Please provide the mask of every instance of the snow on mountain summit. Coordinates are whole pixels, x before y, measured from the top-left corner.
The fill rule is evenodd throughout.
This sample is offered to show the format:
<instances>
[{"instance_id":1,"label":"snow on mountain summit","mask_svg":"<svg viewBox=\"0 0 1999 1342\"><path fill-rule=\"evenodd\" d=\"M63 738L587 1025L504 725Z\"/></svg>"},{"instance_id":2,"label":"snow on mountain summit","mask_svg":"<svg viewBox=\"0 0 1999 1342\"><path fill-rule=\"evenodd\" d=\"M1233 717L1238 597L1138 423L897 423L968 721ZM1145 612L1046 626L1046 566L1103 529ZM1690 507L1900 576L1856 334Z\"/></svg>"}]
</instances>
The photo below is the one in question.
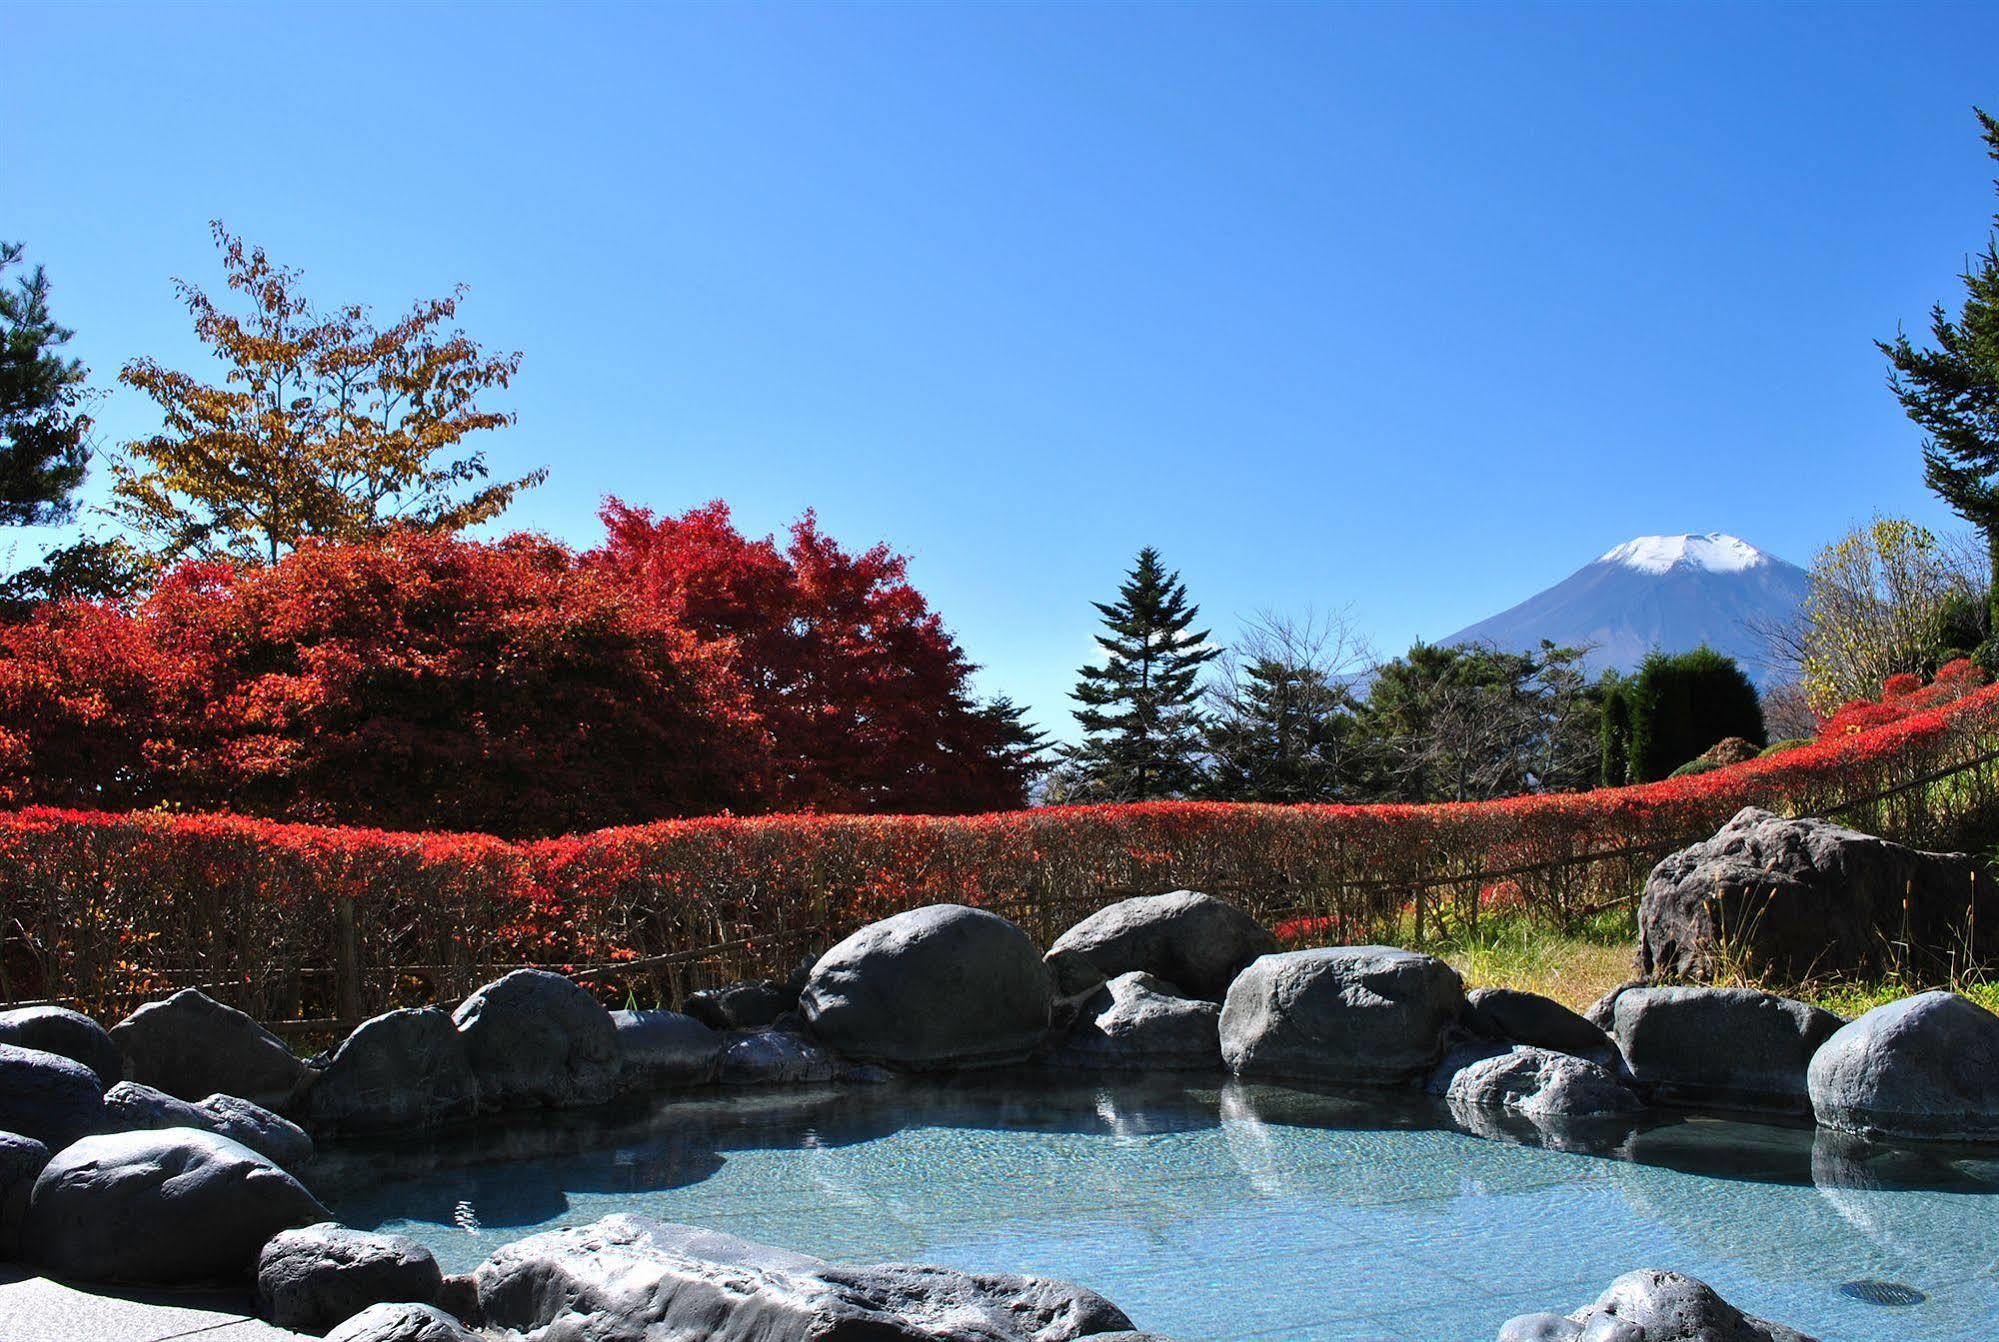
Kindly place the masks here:
<instances>
[{"instance_id":1,"label":"snow on mountain summit","mask_svg":"<svg viewBox=\"0 0 1999 1342\"><path fill-rule=\"evenodd\" d=\"M1600 557L1598 562L1620 564L1646 573L1663 574L1680 565L1715 573L1736 573L1770 562L1768 555L1740 538L1720 532L1640 537L1617 546Z\"/></svg>"}]
</instances>

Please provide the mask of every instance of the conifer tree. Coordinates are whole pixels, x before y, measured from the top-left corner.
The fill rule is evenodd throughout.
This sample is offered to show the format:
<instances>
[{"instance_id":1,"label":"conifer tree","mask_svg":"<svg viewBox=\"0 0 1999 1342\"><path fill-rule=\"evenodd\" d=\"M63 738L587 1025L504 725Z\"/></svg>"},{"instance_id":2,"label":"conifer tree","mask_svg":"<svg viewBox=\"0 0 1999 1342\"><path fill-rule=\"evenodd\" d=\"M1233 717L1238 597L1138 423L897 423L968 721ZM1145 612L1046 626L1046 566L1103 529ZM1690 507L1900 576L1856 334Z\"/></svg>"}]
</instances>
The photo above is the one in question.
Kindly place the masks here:
<instances>
[{"instance_id":1,"label":"conifer tree","mask_svg":"<svg viewBox=\"0 0 1999 1342\"><path fill-rule=\"evenodd\" d=\"M1197 708L1199 670L1220 651L1205 646L1209 630L1190 630L1198 612L1177 572L1166 572L1156 548L1145 547L1113 603L1095 603L1108 632L1095 638L1108 656L1104 665L1083 667L1072 697L1080 704L1075 714L1085 740L1066 752L1068 791L1081 798L1137 802L1185 795L1201 784L1202 716Z\"/></svg>"},{"instance_id":2,"label":"conifer tree","mask_svg":"<svg viewBox=\"0 0 1999 1342\"><path fill-rule=\"evenodd\" d=\"M1902 332L1891 342L1877 342L1892 366L1890 384L1908 416L1928 434L1923 446L1927 485L1984 535L1994 580L1988 598L1989 610L1999 615L1999 238L1988 232L1985 249L1970 262L1962 278L1967 293L1958 320L1952 321L1941 303L1931 310L1931 334L1936 348L1917 348ZM1983 130L1989 156L1999 161L1999 120L1974 109ZM1990 625L1999 631L1999 618Z\"/></svg>"},{"instance_id":3,"label":"conifer tree","mask_svg":"<svg viewBox=\"0 0 1999 1342\"><path fill-rule=\"evenodd\" d=\"M48 308L49 285L43 267L37 266L10 286L0 286L0 525L48 524L66 521L75 512L70 496L82 481L89 456L87 441L91 420L81 409L88 394L84 385L88 372L78 360L63 358L57 351L74 333L53 321ZM21 262L22 245L0 243L0 274Z\"/></svg>"},{"instance_id":4,"label":"conifer tree","mask_svg":"<svg viewBox=\"0 0 1999 1342\"><path fill-rule=\"evenodd\" d=\"M1203 795L1218 800L1283 804L1334 801L1349 792L1354 782L1358 702L1350 691L1356 663L1364 654L1340 615L1324 621L1310 615L1299 622L1266 615L1251 623L1218 666L1220 671L1209 688L1204 741L1208 756Z\"/></svg>"}]
</instances>

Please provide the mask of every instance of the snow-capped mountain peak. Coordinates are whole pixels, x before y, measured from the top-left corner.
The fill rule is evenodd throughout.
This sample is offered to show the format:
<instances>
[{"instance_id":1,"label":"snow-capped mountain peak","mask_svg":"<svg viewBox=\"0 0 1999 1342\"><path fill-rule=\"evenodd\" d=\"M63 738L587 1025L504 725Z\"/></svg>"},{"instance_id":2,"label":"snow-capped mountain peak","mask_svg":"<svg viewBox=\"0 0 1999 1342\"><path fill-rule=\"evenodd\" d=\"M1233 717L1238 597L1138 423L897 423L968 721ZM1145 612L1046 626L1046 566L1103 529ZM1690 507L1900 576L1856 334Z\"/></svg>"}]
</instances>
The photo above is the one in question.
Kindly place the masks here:
<instances>
[{"instance_id":1,"label":"snow-capped mountain peak","mask_svg":"<svg viewBox=\"0 0 1999 1342\"><path fill-rule=\"evenodd\" d=\"M1805 571L1734 536L1718 533L1640 537L1619 545L1559 583L1444 640L1446 644L1485 643L1508 650L1531 651L1544 639L1563 646L1589 648L1585 663L1592 671L1634 669L1651 649L1682 653L1704 644L1733 657L1755 679L1769 674L1762 628L1795 621L1805 599L1808 580Z\"/></svg>"},{"instance_id":2,"label":"snow-capped mountain peak","mask_svg":"<svg viewBox=\"0 0 1999 1342\"><path fill-rule=\"evenodd\" d=\"M1661 574L1682 566L1714 573L1737 573L1768 563L1770 557L1752 545L1734 536L1718 532L1640 537L1615 547L1600 557L1599 562L1623 565L1646 573Z\"/></svg>"}]
</instances>

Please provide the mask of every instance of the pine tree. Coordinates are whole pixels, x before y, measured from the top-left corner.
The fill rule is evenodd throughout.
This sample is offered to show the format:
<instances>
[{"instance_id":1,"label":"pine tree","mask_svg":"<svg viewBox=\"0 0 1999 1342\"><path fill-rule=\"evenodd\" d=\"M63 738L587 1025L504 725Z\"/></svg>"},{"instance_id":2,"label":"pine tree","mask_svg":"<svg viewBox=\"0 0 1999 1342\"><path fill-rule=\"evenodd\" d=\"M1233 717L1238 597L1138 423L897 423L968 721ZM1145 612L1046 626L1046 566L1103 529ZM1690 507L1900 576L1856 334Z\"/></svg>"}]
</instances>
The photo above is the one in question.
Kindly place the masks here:
<instances>
[{"instance_id":1,"label":"pine tree","mask_svg":"<svg viewBox=\"0 0 1999 1342\"><path fill-rule=\"evenodd\" d=\"M1909 417L1928 434L1923 446L1926 480L1930 488L1985 536L1994 580L1988 598L1988 609L1999 616L1999 238L1988 232L1985 248L1961 276L1967 292L1959 318L1953 323L1940 303L1931 312L1931 332L1936 348L1916 348L1904 333L1891 342L1877 342L1892 366L1890 385ZM1999 120L1977 110L1990 157L1999 161ZM1999 630L1999 617L1988 622Z\"/></svg>"},{"instance_id":2,"label":"pine tree","mask_svg":"<svg viewBox=\"0 0 1999 1342\"><path fill-rule=\"evenodd\" d=\"M1189 632L1199 608L1188 603L1186 589L1177 572L1166 572L1154 547L1145 547L1121 587L1116 603L1094 603L1109 633L1095 638L1108 656L1104 666L1085 666L1072 696L1079 704L1075 716L1085 735L1082 743L1065 751L1069 786L1077 796L1106 800L1139 801L1186 795L1200 784L1202 716L1197 709L1199 670L1220 651L1205 646L1209 631Z\"/></svg>"},{"instance_id":3,"label":"pine tree","mask_svg":"<svg viewBox=\"0 0 1999 1342\"><path fill-rule=\"evenodd\" d=\"M80 362L56 352L74 333L54 322L48 308L49 284L40 265L11 286L0 286L0 525L57 524L75 514L70 496L82 481L90 453L86 442L92 419L82 412L87 371ZM22 245L0 243L0 274L21 261Z\"/></svg>"}]
</instances>

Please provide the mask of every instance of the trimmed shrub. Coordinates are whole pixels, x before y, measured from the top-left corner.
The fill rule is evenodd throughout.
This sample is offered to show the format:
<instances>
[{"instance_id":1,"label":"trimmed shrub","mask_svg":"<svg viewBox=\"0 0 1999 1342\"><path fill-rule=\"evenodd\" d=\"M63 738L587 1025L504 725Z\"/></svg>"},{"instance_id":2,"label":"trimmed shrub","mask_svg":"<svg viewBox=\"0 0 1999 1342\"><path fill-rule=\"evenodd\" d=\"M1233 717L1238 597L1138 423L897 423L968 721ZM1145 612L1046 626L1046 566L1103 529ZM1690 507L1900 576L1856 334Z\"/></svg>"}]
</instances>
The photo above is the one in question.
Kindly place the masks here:
<instances>
[{"instance_id":1,"label":"trimmed shrub","mask_svg":"<svg viewBox=\"0 0 1999 1342\"><path fill-rule=\"evenodd\" d=\"M1731 658L1705 647L1674 656L1656 652L1647 656L1628 689L1629 734L1628 781L1641 782L1664 778L1726 737L1742 737L1759 747L1766 741L1760 702L1754 686Z\"/></svg>"}]
</instances>

